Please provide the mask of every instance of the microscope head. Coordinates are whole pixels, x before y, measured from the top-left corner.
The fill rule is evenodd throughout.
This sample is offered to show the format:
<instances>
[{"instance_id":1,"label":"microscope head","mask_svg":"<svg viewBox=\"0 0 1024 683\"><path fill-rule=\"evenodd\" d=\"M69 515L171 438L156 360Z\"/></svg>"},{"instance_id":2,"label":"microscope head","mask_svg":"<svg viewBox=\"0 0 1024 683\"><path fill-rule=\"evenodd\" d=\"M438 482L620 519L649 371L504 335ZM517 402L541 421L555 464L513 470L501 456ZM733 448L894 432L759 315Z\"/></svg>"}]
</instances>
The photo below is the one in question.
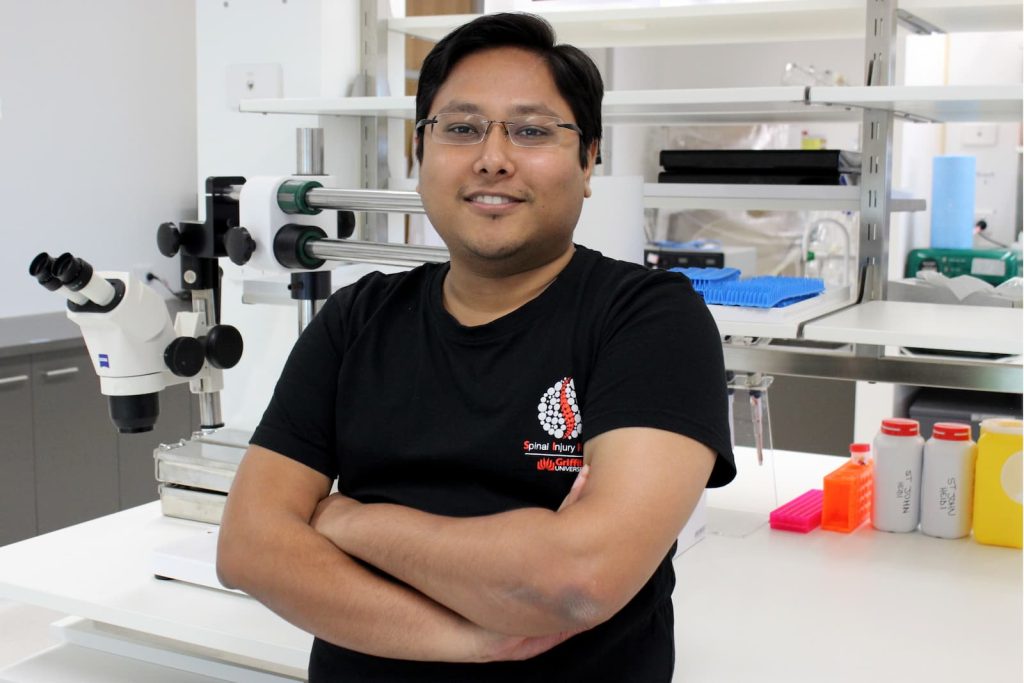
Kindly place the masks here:
<instances>
[{"instance_id":1,"label":"microscope head","mask_svg":"<svg viewBox=\"0 0 1024 683\"><path fill-rule=\"evenodd\" d=\"M44 253L34 258L29 271L45 288L64 294L68 299L68 318L80 327L95 371L99 377L101 392L108 397L111 419L121 433L134 433L152 430L159 413L158 392L177 380L165 366L164 353L176 336L164 301L150 288L129 273L96 273L88 262L66 253L54 260Z\"/></svg>"}]
</instances>

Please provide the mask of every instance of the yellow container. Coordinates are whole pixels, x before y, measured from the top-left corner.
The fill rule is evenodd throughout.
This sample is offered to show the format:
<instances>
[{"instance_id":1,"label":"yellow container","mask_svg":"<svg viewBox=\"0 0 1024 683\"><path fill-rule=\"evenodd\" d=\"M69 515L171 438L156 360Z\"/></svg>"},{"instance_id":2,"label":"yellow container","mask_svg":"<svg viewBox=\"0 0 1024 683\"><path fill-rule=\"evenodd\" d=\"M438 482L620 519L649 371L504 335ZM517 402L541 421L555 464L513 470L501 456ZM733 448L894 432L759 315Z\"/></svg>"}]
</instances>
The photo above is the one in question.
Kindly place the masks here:
<instances>
[{"instance_id":1,"label":"yellow container","mask_svg":"<svg viewBox=\"0 0 1024 683\"><path fill-rule=\"evenodd\" d=\"M1022 479L1024 421L1009 419L988 419L981 423L975 481L973 520L975 540L983 544L1022 548L1022 501L1024 490Z\"/></svg>"}]
</instances>

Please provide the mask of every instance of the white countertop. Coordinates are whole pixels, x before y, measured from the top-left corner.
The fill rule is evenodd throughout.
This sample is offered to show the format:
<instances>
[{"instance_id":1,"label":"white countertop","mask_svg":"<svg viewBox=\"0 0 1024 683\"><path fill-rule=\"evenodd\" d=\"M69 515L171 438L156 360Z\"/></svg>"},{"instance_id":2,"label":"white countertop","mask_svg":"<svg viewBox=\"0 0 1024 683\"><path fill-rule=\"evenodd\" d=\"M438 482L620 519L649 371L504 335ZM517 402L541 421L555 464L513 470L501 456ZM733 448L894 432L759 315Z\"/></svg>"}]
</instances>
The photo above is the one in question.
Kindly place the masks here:
<instances>
[{"instance_id":1,"label":"white countertop","mask_svg":"<svg viewBox=\"0 0 1024 683\"><path fill-rule=\"evenodd\" d=\"M974 681L1019 683L1022 678L1022 558L1020 551L979 545L968 539L949 541L914 534L886 534L864 527L850 536L818 530L806 535L781 532L753 524L745 536L711 534L676 560L677 681L805 681L926 680L930 683ZM206 525L163 517L156 502L5 547L0 548L0 597L37 605L123 628L173 640L177 649L221 650L226 660L298 675L304 672L311 638L248 597L152 578L147 557L153 547L203 532ZM716 527L717 508L763 506L778 492L780 504L820 482L821 475L841 463L840 459L776 452L768 466L757 469L748 450L738 450L742 475L736 484L708 493L710 527Z\"/></svg>"}]
</instances>

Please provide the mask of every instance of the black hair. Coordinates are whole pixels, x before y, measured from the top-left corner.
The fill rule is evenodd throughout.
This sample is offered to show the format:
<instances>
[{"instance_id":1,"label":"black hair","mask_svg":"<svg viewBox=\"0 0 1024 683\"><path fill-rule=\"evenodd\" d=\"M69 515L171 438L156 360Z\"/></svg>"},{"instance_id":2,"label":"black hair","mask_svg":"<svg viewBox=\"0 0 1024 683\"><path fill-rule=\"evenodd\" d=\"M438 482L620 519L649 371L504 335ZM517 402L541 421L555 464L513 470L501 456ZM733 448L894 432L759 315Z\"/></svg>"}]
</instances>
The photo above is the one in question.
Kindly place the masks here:
<instances>
[{"instance_id":1,"label":"black hair","mask_svg":"<svg viewBox=\"0 0 1024 683\"><path fill-rule=\"evenodd\" d=\"M602 134L601 107L603 96L603 82L595 63L578 48L567 44L556 45L554 31L547 21L538 16L524 13L499 13L482 16L454 30L439 41L426 57L421 68L416 97L416 121L427 119L437 93L458 62L470 54L499 47L515 47L536 53L546 61L558 91L568 103L581 130L579 155L581 166L587 168L588 151L594 142L600 142ZM421 135L416 146L416 157L422 164L423 144Z\"/></svg>"}]
</instances>

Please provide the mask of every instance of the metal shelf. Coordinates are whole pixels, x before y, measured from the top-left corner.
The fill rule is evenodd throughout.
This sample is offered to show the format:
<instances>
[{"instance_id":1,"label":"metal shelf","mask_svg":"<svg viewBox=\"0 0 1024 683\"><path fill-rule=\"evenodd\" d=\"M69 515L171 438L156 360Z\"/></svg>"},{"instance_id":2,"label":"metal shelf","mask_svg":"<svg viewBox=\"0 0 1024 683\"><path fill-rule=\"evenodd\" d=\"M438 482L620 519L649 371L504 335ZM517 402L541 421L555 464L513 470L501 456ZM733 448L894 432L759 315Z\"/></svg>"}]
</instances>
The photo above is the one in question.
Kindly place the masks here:
<instances>
[{"instance_id":1,"label":"metal shelf","mask_svg":"<svg viewBox=\"0 0 1024 683\"><path fill-rule=\"evenodd\" d=\"M794 86L703 89L628 90L606 92L602 108L604 124L632 124L645 125L681 123L700 124L775 122L859 122L864 108L884 109L914 120L941 122L1017 121L1021 119L1024 90L1020 85L996 86L937 86L804 87ZM241 100L241 112L367 117L410 118L415 117L415 102L412 96L381 97L254 99Z\"/></svg>"},{"instance_id":2,"label":"metal shelf","mask_svg":"<svg viewBox=\"0 0 1024 683\"><path fill-rule=\"evenodd\" d=\"M860 188L856 186L818 186L723 184L648 183L644 185L644 208L676 210L704 209L739 210L825 210L855 212L860 210ZM890 210L897 212L909 212L926 210L926 201L894 192L890 204Z\"/></svg>"},{"instance_id":3,"label":"metal shelf","mask_svg":"<svg viewBox=\"0 0 1024 683\"><path fill-rule=\"evenodd\" d=\"M560 41L582 47L607 47L785 42L805 40L863 39L865 32L865 0L773 0L766 2L751 1L688 6L592 10L537 11L552 24ZM1022 23L1022 8L1019 0L973 0L969 2L944 0L902 0L899 7L946 31L1019 31ZM393 18L387 23L390 31L433 41L479 15L450 15L446 16Z\"/></svg>"},{"instance_id":4,"label":"metal shelf","mask_svg":"<svg viewBox=\"0 0 1024 683\"><path fill-rule=\"evenodd\" d=\"M969 352L1019 355L1024 353L1024 310L1017 308L1003 308L889 301L870 301L827 316L804 325L802 337L807 340L841 342Z\"/></svg>"},{"instance_id":5,"label":"metal shelf","mask_svg":"<svg viewBox=\"0 0 1024 683\"><path fill-rule=\"evenodd\" d=\"M989 85L985 86L902 86L812 87L809 91L809 103L813 106L844 109L859 114L862 109L880 109L890 111L900 117L926 122L1020 122L1024 89L1021 85Z\"/></svg>"}]
</instances>

